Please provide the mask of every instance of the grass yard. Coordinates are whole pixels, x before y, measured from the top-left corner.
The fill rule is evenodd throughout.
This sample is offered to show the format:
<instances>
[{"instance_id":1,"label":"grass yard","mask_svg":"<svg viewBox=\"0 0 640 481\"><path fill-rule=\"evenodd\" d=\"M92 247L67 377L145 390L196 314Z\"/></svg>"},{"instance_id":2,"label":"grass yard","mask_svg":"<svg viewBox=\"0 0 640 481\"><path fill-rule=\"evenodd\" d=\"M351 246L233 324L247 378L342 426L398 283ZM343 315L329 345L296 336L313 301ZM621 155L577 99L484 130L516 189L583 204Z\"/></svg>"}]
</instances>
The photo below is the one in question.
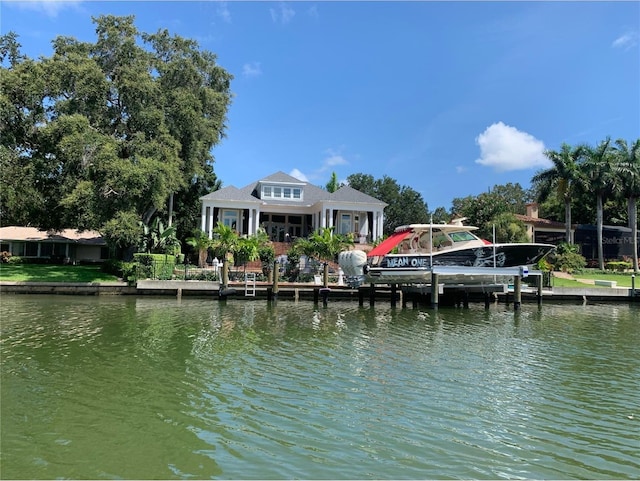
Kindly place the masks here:
<instances>
[{"instance_id":1,"label":"grass yard","mask_svg":"<svg viewBox=\"0 0 640 481\"><path fill-rule=\"evenodd\" d=\"M33 264L0 264L0 281L7 281L53 282L98 282L117 281L118 277L100 271L100 266L93 266L81 265L77 266L65 265Z\"/></svg>"},{"instance_id":2,"label":"grass yard","mask_svg":"<svg viewBox=\"0 0 640 481\"><path fill-rule=\"evenodd\" d=\"M573 279L567 279L556 276L554 276L552 284L555 287L583 287L588 284L591 287L599 287L608 288L605 286L595 286L587 281L601 280L616 281L617 283L617 287L632 287L632 278L630 273L604 273L600 271L584 271L584 272L573 274ZM636 287L640 288L640 278L636 280Z\"/></svg>"}]
</instances>

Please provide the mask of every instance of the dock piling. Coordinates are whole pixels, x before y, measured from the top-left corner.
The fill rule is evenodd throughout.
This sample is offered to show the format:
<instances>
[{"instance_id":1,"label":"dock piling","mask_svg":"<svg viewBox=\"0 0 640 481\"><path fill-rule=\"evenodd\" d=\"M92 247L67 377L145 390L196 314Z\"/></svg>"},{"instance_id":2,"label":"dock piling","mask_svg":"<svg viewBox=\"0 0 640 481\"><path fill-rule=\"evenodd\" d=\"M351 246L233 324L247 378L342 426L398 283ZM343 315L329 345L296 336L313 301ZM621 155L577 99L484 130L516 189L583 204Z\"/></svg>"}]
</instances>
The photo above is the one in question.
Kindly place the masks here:
<instances>
[{"instance_id":1,"label":"dock piling","mask_svg":"<svg viewBox=\"0 0 640 481\"><path fill-rule=\"evenodd\" d=\"M514 279L514 310L520 310L521 304L521 277L519 276L515 276Z\"/></svg>"},{"instance_id":2,"label":"dock piling","mask_svg":"<svg viewBox=\"0 0 640 481\"><path fill-rule=\"evenodd\" d=\"M439 284L438 286L439 279L439 275L433 271L431 278L431 308L437 309L439 301Z\"/></svg>"}]
</instances>

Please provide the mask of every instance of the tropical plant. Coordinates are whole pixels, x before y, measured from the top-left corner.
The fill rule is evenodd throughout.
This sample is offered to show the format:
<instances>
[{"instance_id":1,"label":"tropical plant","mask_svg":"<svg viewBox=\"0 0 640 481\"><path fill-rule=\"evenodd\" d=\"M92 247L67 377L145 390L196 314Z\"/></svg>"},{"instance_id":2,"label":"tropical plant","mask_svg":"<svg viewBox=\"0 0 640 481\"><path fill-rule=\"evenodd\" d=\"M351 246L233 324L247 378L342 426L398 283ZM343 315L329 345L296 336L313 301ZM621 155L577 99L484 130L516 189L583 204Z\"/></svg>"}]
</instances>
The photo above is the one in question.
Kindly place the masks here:
<instances>
[{"instance_id":1,"label":"tropical plant","mask_svg":"<svg viewBox=\"0 0 640 481\"><path fill-rule=\"evenodd\" d=\"M565 217L565 239L567 243L572 243L571 230L571 216L572 202L575 189L580 182L581 175L580 162L586 150L586 146L581 146L573 147L563 142L560 151L547 150L545 154L554 165L548 169L537 173L532 179L532 183L538 184L538 200L541 202L545 201L552 193L562 200L564 205Z\"/></svg>"},{"instance_id":2,"label":"tropical plant","mask_svg":"<svg viewBox=\"0 0 640 481\"><path fill-rule=\"evenodd\" d=\"M628 224L631 229L631 234L633 249L633 255L632 259L634 272L638 273L639 268L638 263L638 232L637 223L638 215L637 208L638 198L640 198L640 138L628 145L624 139L618 139L615 143L615 152L616 158L615 169L619 178L621 194L626 198L627 202Z\"/></svg>"},{"instance_id":3,"label":"tropical plant","mask_svg":"<svg viewBox=\"0 0 640 481\"><path fill-rule=\"evenodd\" d=\"M264 247L270 247L272 252L274 252L273 247L270 245L270 241L268 235L264 229L259 228L255 235L238 238L238 243L235 250L235 262L246 267L246 263L255 261L261 258L261 253Z\"/></svg>"},{"instance_id":4,"label":"tropical plant","mask_svg":"<svg viewBox=\"0 0 640 481\"><path fill-rule=\"evenodd\" d=\"M156 217L150 225L140 222L139 224L142 231L140 238L139 248L141 252L155 253L178 254L180 247L180 243L176 236L176 230L175 226L165 227L162 221Z\"/></svg>"},{"instance_id":5,"label":"tropical plant","mask_svg":"<svg viewBox=\"0 0 640 481\"><path fill-rule=\"evenodd\" d=\"M325 267L324 284L326 288L328 283L327 272L328 262L335 261L339 252L353 246L354 243L351 237L334 233L334 227L314 231L308 238L301 238L297 239L293 249L309 257L323 262Z\"/></svg>"},{"instance_id":6,"label":"tropical plant","mask_svg":"<svg viewBox=\"0 0 640 481\"><path fill-rule=\"evenodd\" d=\"M582 270L586 265L586 259L578 252L579 246L567 243L560 243L552 253L546 258L556 271L571 273Z\"/></svg>"},{"instance_id":7,"label":"tropical plant","mask_svg":"<svg viewBox=\"0 0 640 481\"><path fill-rule=\"evenodd\" d=\"M597 242L599 269L604 271L603 236L603 199L614 191L619 185L615 183L616 178L614 174L614 170L611 140L608 137L594 148L587 146L585 150L585 160L583 166L583 177L582 181L585 189L595 194L597 211L596 215L597 233Z\"/></svg>"},{"instance_id":8,"label":"tropical plant","mask_svg":"<svg viewBox=\"0 0 640 481\"><path fill-rule=\"evenodd\" d=\"M202 268L206 266L206 261L209 247L211 247L211 240L205 232L201 230L197 230L192 237L186 238L186 243L191 247L195 249L198 253L198 267Z\"/></svg>"},{"instance_id":9,"label":"tropical plant","mask_svg":"<svg viewBox=\"0 0 640 481\"><path fill-rule=\"evenodd\" d=\"M228 286L228 265L229 255L235 255L239 241L239 236L235 230L219 221L213 231L214 236L210 245L216 254L216 258L219 254L222 259L222 283L224 289Z\"/></svg>"}]
</instances>

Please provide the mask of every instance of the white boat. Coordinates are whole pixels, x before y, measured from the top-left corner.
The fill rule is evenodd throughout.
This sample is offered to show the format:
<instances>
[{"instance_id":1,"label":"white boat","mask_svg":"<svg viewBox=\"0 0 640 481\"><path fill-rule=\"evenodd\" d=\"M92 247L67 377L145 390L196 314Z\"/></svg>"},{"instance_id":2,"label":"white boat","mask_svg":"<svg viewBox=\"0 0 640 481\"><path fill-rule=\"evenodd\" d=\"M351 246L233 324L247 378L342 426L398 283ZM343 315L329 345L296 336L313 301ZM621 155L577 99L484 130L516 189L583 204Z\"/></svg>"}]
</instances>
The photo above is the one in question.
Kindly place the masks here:
<instances>
[{"instance_id":1,"label":"white boat","mask_svg":"<svg viewBox=\"0 0 640 481\"><path fill-rule=\"evenodd\" d=\"M394 233L370 251L352 250L341 252L338 257L338 263L351 283L412 284L430 283L432 274L437 273L443 282L469 284L496 281L498 277L511 277L524 274L554 249L555 245L538 243L492 243L476 236L473 232L477 227L463 225L464 217L449 224L411 224L396 228Z\"/></svg>"}]
</instances>

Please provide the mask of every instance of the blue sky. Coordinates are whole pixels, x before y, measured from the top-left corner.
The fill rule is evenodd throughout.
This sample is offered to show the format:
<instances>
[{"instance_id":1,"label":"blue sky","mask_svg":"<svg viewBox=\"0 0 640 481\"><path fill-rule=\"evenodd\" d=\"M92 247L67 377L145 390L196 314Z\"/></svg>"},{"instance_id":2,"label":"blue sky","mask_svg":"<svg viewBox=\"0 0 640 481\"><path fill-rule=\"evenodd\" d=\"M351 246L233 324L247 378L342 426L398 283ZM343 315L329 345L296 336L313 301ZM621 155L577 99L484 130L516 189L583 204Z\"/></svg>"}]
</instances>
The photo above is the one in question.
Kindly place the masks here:
<instances>
[{"instance_id":1,"label":"blue sky","mask_svg":"<svg viewBox=\"0 0 640 481\"><path fill-rule=\"evenodd\" d=\"M138 30L152 33L162 28L199 42L201 48L217 53L219 64L233 74L233 101L228 114L226 137L214 150L215 170L223 185L240 187L280 170L323 187L335 171L340 181L355 173L370 174L377 179L385 175L421 193L431 210L440 206L450 209L453 198L476 195L499 183L518 182L527 189L535 172L548 166L543 150L560 148L561 143L594 145L609 136L630 141L640 137L640 2L489 2L303 1L299 2L181 1L0 1L1 32L17 31L25 53L32 57L52 55L51 40L60 34L95 42L93 17L102 14L135 15Z\"/></svg>"}]
</instances>

